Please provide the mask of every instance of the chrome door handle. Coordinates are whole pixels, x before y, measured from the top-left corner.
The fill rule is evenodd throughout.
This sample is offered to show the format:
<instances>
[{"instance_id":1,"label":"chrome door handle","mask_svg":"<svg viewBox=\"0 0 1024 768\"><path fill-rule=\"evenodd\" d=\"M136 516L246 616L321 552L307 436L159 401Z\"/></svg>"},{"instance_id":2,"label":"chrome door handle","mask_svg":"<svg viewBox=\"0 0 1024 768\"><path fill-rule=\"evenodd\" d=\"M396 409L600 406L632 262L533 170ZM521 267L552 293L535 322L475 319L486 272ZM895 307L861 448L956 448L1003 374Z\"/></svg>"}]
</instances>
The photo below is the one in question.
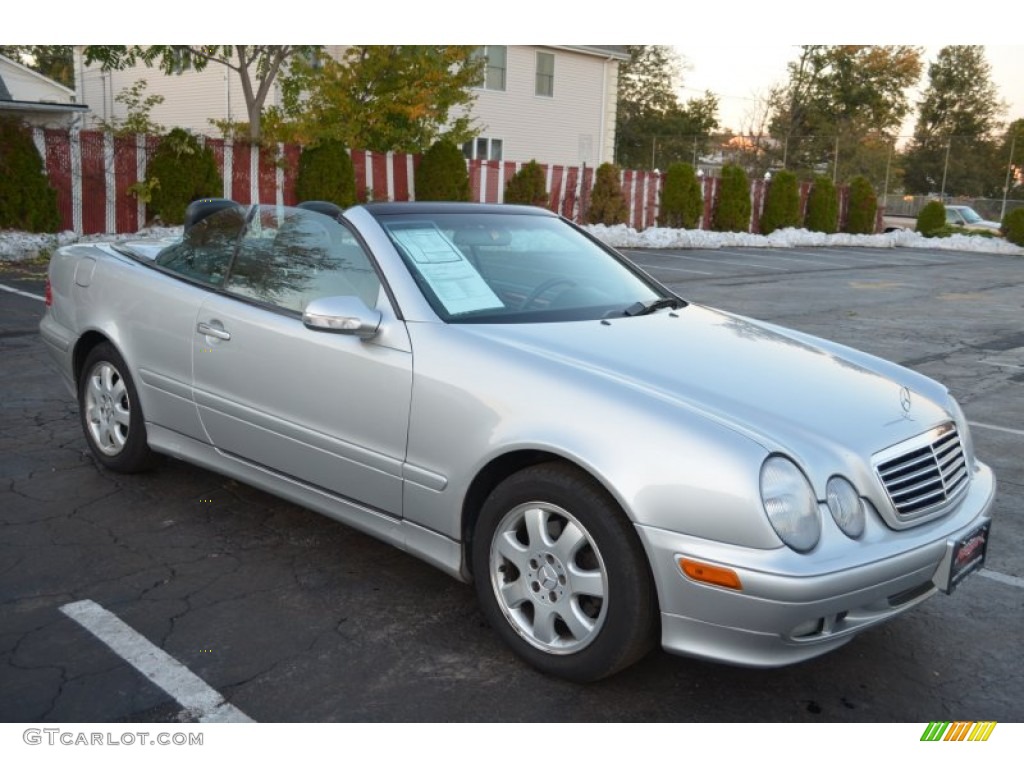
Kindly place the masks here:
<instances>
[{"instance_id":1,"label":"chrome door handle","mask_svg":"<svg viewBox=\"0 0 1024 768\"><path fill-rule=\"evenodd\" d=\"M202 334L208 336L222 340L228 340L231 338L231 334L222 328L218 328L210 325L204 322L200 322L197 326L197 331Z\"/></svg>"}]
</instances>

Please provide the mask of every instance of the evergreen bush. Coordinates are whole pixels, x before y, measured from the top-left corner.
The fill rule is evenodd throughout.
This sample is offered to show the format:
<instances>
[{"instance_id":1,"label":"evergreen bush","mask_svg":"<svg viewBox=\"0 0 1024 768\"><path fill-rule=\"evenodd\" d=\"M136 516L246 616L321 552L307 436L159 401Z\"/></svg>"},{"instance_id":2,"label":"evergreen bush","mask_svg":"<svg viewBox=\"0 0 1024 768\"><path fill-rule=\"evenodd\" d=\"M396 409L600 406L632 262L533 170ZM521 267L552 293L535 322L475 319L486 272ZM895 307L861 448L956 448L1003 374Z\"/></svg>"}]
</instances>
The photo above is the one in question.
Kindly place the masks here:
<instances>
[{"instance_id":1,"label":"evergreen bush","mask_svg":"<svg viewBox=\"0 0 1024 768\"><path fill-rule=\"evenodd\" d=\"M838 215L839 209L837 191L831 178L824 176L816 176L808 196L805 226L808 230L830 234L835 233L838 229Z\"/></svg>"},{"instance_id":2,"label":"evergreen bush","mask_svg":"<svg viewBox=\"0 0 1024 768\"><path fill-rule=\"evenodd\" d=\"M777 230L788 228L797 228L800 224L800 205L798 181L796 175L788 171L782 170L777 172L768 184L762 216L760 222L760 230L762 234L767 235Z\"/></svg>"},{"instance_id":3,"label":"evergreen bush","mask_svg":"<svg viewBox=\"0 0 1024 768\"><path fill-rule=\"evenodd\" d=\"M32 232L57 232L62 225L58 210L56 191L51 187L45 172L43 162L33 142L30 129L19 121L11 118L0 118L0 229L13 229Z\"/></svg>"},{"instance_id":4,"label":"evergreen bush","mask_svg":"<svg viewBox=\"0 0 1024 768\"><path fill-rule=\"evenodd\" d=\"M946 226L946 222L945 205L940 201L934 200L929 202L922 208L917 217L915 230L925 236L929 236L936 233Z\"/></svg>"},{"instance_id":5,"label":"evergreen bush","mask_svg":"<svg viewBox=\"0 0 1024 768\"><path fill-rule=\"evenodd\" d=\"M849 204L846 231L851 234L874 234L876 229L877 196L870 182L864 176L857 176L850 181L849 198Z\"/></svg>"},{"instance_id":6,"label":"evergreen bush","mask_svg":"<svg viewBox=\"0 0 1024 768\"><path fill-rule=\"evenodd\" d=\"M434 143L424 154L415 174L415 196L418 201L470 201L470 185L466 161L461 151L454 143L443 139Z\"/></svg>"},{"instance_id":7,"label":"evergreen bush","mask_svg":"<svg viewBox=\"0 0 1024 768\"><path fill-rule=\"evenodd\" d=\"M149 216L158 216L164 224L183 224L185 209L191 201L207 197L220 197L224 188L212 151L202 145L196 137L182 129L176 128L164 136L148 165L147 182L152 191L148 209Z\"/></svg>"},{"instance_id":8,"label":"evergreen bush","mask_svg":"<svg viewBox=\"0 0 1024 768\"><path fill-rule=\"evenodd\" d=\"M544 171L534 159L522 166L518 172L510 179L506 185L504 197L504 203L532 205L545 208L548 206L549 198L546 188L546 176Z\"/></svg>"},{"instance_id":9,"label":"evergreen bush","mask_svg":"<svg viewBox=\"0 0 1024 768\"><path fill-rule=\"evenodd\" d=\"M1007 213L1002 220L1002 229L1008 241L1019 246L1024 246L1024 207L1017 208Z\"/></svg>"},{"instance_id":10,"label":"evergreen bush","mask_svg":"<svg viewBox=\"0 0 1024 768\"><path fill-rule=\"evenodd\" d=\"M749 232L752 207L750 197L750 187L747 175L743 168L735 164L727 164L722 167L719 189L712 216L712 229L721 232Z\"/></svg>"},{"instance_id":11,"label":"evergreen bush","mask_svg":"<svg viewBox=\"0 0 1024 768\"><path fill-rule=\"evenodd\" d=\"M619 181L621 171L617 166L611 163L604 163L597 168L594 186L592 190L587 213L587 221L592 224L603 224L608 226L626 223L628 216L628 206Z\"/></svg>"},{"instance_id":12,"label":"evergreen bush","mask_svg":"<svg viewBox=\"0 0 1024 768\"><path fill-rule=\"evenodd\" d=\"M658 225L664 227L687 229L697 229L703 210L703 201L700 183L692 166L686 163L672 163L664 175L658 219Z\"/></svg>"},{"instance_id":13,"label":"evergreen bush","mask_svg":"<svg viewBox=\"0 0 1024 768\"><path fill-rule=\"evenodd\" d=\"M349 154L341 142L333 140L325 140L314 146L304 148L299 158L296 182L296 194L300 202L318 200L332 202L343 208L356 204L356 187L354 166Z\"/></svg>"}]
</instances>

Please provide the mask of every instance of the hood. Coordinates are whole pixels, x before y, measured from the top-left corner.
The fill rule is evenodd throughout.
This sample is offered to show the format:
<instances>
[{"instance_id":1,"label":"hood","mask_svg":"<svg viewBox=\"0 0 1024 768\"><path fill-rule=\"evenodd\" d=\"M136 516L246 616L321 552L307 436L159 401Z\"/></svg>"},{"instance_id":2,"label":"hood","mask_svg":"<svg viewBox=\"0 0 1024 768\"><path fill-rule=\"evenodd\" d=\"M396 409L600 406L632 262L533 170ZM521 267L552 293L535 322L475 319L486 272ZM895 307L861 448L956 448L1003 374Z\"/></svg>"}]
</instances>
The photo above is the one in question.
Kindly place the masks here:
<instances>
[{"instance_id":1,"label":"hood","mask_svg":"<svg viewBox=\"0 0 1024 768\"><path fill-rule=\"evenodd\" d=\"M557 365L571 366L602 381L671 401L741 431L771 451L783 451L798 456L812 456L824 450L834 458L850 461L852 451L861 459L951 418L939 404L945 401L945 390L933 381L891 363L840 346L693 304L678 311L604 321L511 325L460 325L463 331Z\"/></svg>"}]
</instances>

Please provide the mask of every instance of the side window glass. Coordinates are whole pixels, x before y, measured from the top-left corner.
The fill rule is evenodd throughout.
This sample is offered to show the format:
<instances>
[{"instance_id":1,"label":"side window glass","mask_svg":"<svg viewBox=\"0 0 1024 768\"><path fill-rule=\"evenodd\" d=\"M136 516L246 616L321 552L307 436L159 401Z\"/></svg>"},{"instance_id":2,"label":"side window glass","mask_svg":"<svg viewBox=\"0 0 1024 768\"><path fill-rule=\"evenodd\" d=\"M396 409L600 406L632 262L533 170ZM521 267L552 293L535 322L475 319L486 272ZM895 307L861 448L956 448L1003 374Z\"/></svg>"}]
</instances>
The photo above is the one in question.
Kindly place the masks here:
<instances>
[{"instance_id":1,"label":"side window glass","mask_svg":"<svg viewBox=\"0 0 1024 768\"><path fill-rule=\"evenodd\" d=\"M331 296L358 296L371 308L377 304L381 285L368 257L352 233L344 226L328 216L308 210L267 206L260 209L243 238L238 255L226 286L227 292L300 313L311 300Z\"/></svg>"},{"instance_id":2,"label":"side window glass","mask_svg":"<svg viewBox=\"0 0 1024 768\"><path fill-rule=\"evenodd\" d=\"M245 222L246 208L240 205L217 211L193 225L183 236L182 240L161 251L154 260L156 264L186 277L216 287L222 285Z\"/></svg>"}]
</instances>

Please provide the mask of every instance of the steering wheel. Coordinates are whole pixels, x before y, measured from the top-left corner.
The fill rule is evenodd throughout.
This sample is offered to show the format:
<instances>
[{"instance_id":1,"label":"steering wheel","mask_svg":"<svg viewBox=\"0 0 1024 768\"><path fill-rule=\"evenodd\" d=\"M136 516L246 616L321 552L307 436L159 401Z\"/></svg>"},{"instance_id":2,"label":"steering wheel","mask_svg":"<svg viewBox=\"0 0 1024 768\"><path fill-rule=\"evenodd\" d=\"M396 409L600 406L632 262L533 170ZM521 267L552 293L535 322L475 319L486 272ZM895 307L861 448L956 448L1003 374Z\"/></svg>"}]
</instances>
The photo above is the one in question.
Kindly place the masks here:
<instances>
[{"instance_id":1,"label":"steering wheel","mask_svg":"<svg viewBox=\"0 0 1024 768\"><path fill-rule=\"evenodd\" d=\"M520 303L519 310L524 310L528 309L544 294L555 287L563 284L570 288L576 286L575 281L565 277L553 277L543 282L531 291L529 295Z\"/></svg>"}]
</instances>

